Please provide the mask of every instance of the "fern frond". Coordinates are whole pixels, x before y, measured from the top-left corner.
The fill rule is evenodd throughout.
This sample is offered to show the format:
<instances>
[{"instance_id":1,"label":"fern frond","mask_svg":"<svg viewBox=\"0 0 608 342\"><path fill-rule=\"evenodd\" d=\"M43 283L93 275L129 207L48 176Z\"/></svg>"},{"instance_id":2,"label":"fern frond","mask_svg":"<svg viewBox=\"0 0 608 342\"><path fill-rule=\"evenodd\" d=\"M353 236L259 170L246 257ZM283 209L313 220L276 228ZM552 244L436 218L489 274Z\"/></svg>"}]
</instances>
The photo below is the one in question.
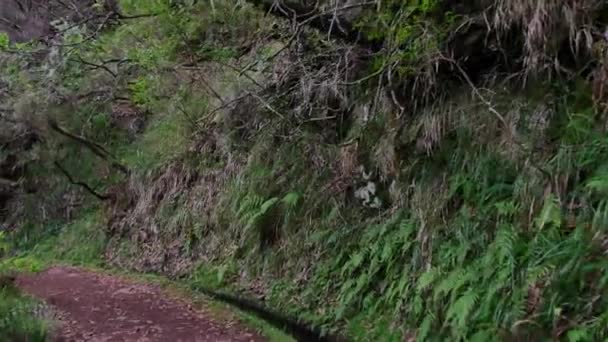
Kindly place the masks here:
<instances>
[{"instance_id":1,"label":"fern frond","mask_svg":"<svg viewBox=\"0 0 608 342\"><path fill-rule=\"evenodd\" d=\"M428 336L431 330L434 320L435 322L435 317L432 313L428 313L423 320L417 332L416 337L416 341L425 341Z\"/></svg>"},{"instance_id":2,"label":"fern frond","mask_svg":"<svg viewBox=\"0 0 608 342\"><path fill-rule=\"evenodd\" d=\"M255 226L258 221L266 215L269 211L279 200L276 196L263 202L259 207L253 207L257 209L257 210L250 213L252 215L247 215L249 218L247 222L247 227L249 228ZM259 202L257 201L252 204L258 204Z\"/></svg>"},{"instance_id":3,"label":"fern frond","mask_svg":"<svg viewBox=\"0 0 608 342\"><path fill-rule=\"evenodd\" d=\"M466 336L466 326L467 320L469 315L473 310L478 301L478 296L474 291L470 289L453 304L449 308L446 314L446 318L452 325L456 332L456 335L461 336Z\"/></svg>"},{"instance_id":4,"label":"fern frond","mask_svg":"<svg viewBox=\"0 0 608 342\"><path fill-rule=\"evenodd\" d=\"M602 201L598 204L597 209L595 209L592 221L592 227L594 231L605 227L608 226L608 201L603 200L605 201Z\"/></svg>"},{"instance_id":5,"label":"fern frond","mask_svg":"<svg viewBox=\"0 0 608 342\"><path fill-rule=\"evenodd\" d=\"M588 330L584 328L579 328L568 331L567 336L568 342L581 342L588 341L592 340L591 335L590 335Z\"/></svg>"},{"instance_id":6,"label":"fern frond","mask_svg":"<svg viewBox=\"0 0 608 342\"><path fill-rule=\"evenodd\" d=\"M483 342L492 341L496 338L497 334L498 333L494 330L488 329L484 330L480 330L470 337L468 341L473 342Z\"/></svg>"},{"instance_id":7,"label":"fern frond","mask_svg":"<svg viewBox=\"0 0 608 342\"><path fill-rule=\"evenodd\" d=\"M448 295L454 291L456 291L465 284L468 280L468 275L465 269L456 269L448 274L435 288L433 297L436 302L440 296L444 295Z\"/></svg>"},{"instance_id":8,"label":"fern frond","mask_svg":"<svg viewBox=\"0 0 608 342\"><path fill-rule=\"evenodd\" d=\"M418 293L422 292L424 290L434 282L441 275L441 271L437 268L431 268L424 273L420 275L419 279L418 277L417 287L416 289Z\"/></svg>"},{"instance_id":9,"label":"fern frond","mask_svg":"<svg viewBox=\"0 0 608 342\"><path fill-rule=\"evenodd\" d=\"M290 192L283 197L281 201L285 204L288 209L292 209L296 207L300 200L301 196L299 193L295 192Z\"/></svg>"},{"instance_id":10,"label":"fern frond","mask_svg":"<svg viewBox=\"0 0 608 342\"><path fill-rule=\"evenodd\" d=\"M555 195L551 194L545 198L543 207L539 216L536 220L536 223L539 229L543 229L546 225L551 225L558 228L561 224L561 211L560 204L558 199Z\"/></svg>"},{"instance_id":11,"label":"fern frond","mask_svg":"<svg viewBox=\"0 0 608 342\"><path fill-rule=\"evenodd\" d=\"M604 169L598 172L585 184L585 188L594 193L601 194L608 194L608 170Z\"/></svg>"},{"instance_id":12,"label":"fern frond","mask_svg":"<svg viewBox=\"0 0 608 342\"><path fill-rule=\"evenodd\" d=\"M514 266L515 262L515 248L517 237L514 231L509 227L504 227L499 230L494 241L493 245L497 252L499 262L503 264L506 260L510 265L510 266Z\"/></svg>"}]
</instances>

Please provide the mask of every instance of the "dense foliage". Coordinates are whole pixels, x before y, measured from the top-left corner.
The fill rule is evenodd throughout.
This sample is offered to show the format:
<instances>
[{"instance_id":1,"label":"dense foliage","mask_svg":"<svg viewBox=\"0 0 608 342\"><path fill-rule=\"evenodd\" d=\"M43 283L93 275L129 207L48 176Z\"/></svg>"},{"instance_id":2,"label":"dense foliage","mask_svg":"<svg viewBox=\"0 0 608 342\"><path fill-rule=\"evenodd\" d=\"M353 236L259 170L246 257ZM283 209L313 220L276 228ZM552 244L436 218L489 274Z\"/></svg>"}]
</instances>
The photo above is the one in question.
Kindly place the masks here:
<instances>
[{"instance_id":1,"label":"dense foliage","mask_svg":"<svg viewBox=\"0 0 608 342\"><path fill-rule=\"evenodd\" d=\"M608 337L608 221L608 138L606 131L608 92L607 45L608 7L601 1L474 1L465 5L449 0L346 2L320 2L314 12L287 14L279 10L262 11L265 1L201 1L124 0L118 10L99 1L89 8L98 21L57 24L55 36L45 41L15 44L0 36L2 99L0 137L0 220L10 231L7 240L13 253L86 264L104 264L186 278L191 287L241 290L264 300L267 305L358 340L546 340L589 341ZM284 1L282 7L297 9L299 1Z\"/></svg>"}]
</instances>

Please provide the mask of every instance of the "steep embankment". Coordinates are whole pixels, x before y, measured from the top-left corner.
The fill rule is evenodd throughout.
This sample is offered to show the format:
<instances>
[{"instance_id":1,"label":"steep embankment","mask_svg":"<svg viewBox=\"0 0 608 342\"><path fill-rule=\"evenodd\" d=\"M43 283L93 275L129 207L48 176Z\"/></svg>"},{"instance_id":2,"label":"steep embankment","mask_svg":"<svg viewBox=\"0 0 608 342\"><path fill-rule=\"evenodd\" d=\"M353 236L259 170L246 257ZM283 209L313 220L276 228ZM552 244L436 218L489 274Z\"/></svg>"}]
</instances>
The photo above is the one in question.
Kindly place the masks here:
<instances>
[{"instance_id":1,"label":"steep embankment","mask_svg":"<svg viewBox=\"0 0 608 342\"><path fill-rule=\"evenodd\" d=\"M14 158L22 170L6 208L13 208L4 220L16 228L9 238L16 249L78 262L106 262L133 270L157 272L181 278L193 287L237 290L273 308L360 340L531 339L597 340L608 336L606 200L608 156L606 74L608 10L605 1L524 1L480 0L463 4L457 1L322 1L311 7L304 1L219 1L123 1L119 13L97 6L97 22L59 28L48 54L41 54L36 46L6 46L2 59L6 116L37 139Z\"/></svg>"}]
</instances>

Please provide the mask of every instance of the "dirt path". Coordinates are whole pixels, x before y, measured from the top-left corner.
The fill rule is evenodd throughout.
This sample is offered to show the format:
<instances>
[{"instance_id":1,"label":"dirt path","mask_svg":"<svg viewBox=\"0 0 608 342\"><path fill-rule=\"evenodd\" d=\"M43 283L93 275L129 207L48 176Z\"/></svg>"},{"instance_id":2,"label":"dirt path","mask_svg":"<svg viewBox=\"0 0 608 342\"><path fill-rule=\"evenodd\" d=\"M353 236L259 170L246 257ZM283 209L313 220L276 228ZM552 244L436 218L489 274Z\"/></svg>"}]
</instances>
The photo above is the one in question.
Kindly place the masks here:
<instances>
[{"instance_id":1,"label":"dirt path","mask_svg":"<svg viewBox=\"0 0 608 342\"><path fill-rule=\"evenodd\" d=\"M233 321L219 321L213 318L211 313L193 309L186 303L178 299L168 297L159 286L133 283L119 278L70 267L53 267L42 273L18 277L17 284L22 290L44 300L57 310L61 325L53 341L163 341L214 341L266 341L262 337Z\"/></svg>"}]
</instances>

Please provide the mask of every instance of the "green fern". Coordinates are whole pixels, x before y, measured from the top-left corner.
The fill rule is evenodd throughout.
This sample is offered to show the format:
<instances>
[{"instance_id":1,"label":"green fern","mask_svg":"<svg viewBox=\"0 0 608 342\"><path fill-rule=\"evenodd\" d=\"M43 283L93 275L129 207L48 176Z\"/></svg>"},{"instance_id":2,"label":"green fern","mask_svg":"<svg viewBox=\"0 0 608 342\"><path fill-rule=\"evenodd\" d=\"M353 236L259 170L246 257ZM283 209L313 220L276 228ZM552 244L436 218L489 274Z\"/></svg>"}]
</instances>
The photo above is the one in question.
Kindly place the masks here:
<instances>
[{"instance_id":1,"label":"green fern","mask_svg":"<svg viewBox=\"0 0 608 342\"><path fill-rule=\"evenodd\" d=\"M416 288L419 293L427 288L439 278L441 274L441 271L437 268L431 268L419 276L417 284L417 288Z\"/></svg>"},{"instance_id":2,"label":"green fern","mask_svg":"<svg viewBox=\"0 0 608 342\"><path fill-rule=\"evenodd\" d=\"M467 331L466 326L467 321L468 317L473 310L478 301L478 296L473 290L469 290L459 298L454 304L450 306L446 314L446 318L450 323L454 329L455 335L458 336L465 336Z\"/></svg>"},{"instance_id":3,"label":"green fern","mask_svg":"<svg viewBox=\"0 0 608 342\"><path fill-rule=\"evenodd\" d=\"M567 336L568 342L583 342L592 340L592 339L587 329L581 328L577 328L579 329L575 329L568 331Z\"/></svg>"},{"instance_id":4,"label":"green fern","mask_svg":"<svg viewBox=\"0 0 608 342\"><path fill-rule=\"evenodd\" d=\"M471 342L483 342L492 341L496 338L497 334L497 331L491 329L488 329L484 330L479 330L468 339Z\"/></svg>"},{"instance_id":5,"label":"green fern","mask_svg":"<svg viewBox=\"0 0 608 342\"><path fill-rule=\"evenodd\" d=\"M288 207L286 208L292 209L296 207L300 200L301 196L299 193L295 192L290 192L283 197L281 201Z\"/></svg>"},{"instance_id":6,"label":"green fern","mask_svg":"<svg viewBox=\"0 0 608 342\"><path fill-rule=\"evenodd\" d=\"M497 234L492 246L496 251L499 260L492 260L492 258L487 259L490 264L486 265L488 266L495 261L502 263L507 262L510 267L513 268L516 261L515 251L515 247L517 242L516 234L512 231L510 227L506 226L501 228ZM489 254L488 256L490 257L493 255Z\"/></svg>"},{"instance_id":7,"label":"green fern","mask_svg":"<svg viewBox=\"0 0 608 342\"><path fill-rule=\"evenodd\" d=\"M608 201L601 201L597 206L594 211L592 221L592 227L595 232L599 229L605 229L608 225Z\"/></svg>"},{"instance_id":8,"label":"green fern","mask_svg":"<svg viewBox=\"0 0 608 342\"><path fill-rule=\"evenodd\" d=\"M436 302L440 296L448 295L453 292L455 292L461 287L466 284L469 279L469 275L465 269L460 268L451 272L441 281L434 287L434 293L433 297Z\"/></svg>"},{"instance_id":9,"label":"green fern","mask_svg":"<svg viewBox=\"0 0 608 342\"><path fill-rule=\"evenodd\" d=\"M257 220L261 217L268 213L270 209L274 207L274 206L279 200L278 198L274 197L269 199L264 202L259 206L259 210L253 215L248 222L248 225L254 225Z\"/></svg>"},{"instance_id":10,"label":"green fern","mask_svg":"<svg viewBox=\"0 0 608 342\"><path fill-rule=\"evenodd\" d=\"M250 221L253 216L255 216L258 209L264 202L264 198L260 196L253 194L247 194L240 202L235 214L241 222L246 223Z\"/></svg>"},{"instance_id":11,"label":"green fern","mask_svg":"<svg viewBox=\"0 0 608 342\"><path fill-rule=\"evenodd\" d=\"M435 317L432 313L428 313L422 321L418 329L416 337L416 341L421 341L421 342L426 340L430 333L434 322L435 321Z\"/></svg>"},{"instance_id":12,"label":"green fern","mask_svg":"<svg viewBox=\"0 0 608 342\"><path fill-rule=\"evenodd\" d=\"M594 193L601 194L603 195L608 194L608 170L603 169L595 175L590 179L589 179L585 185L587 189Z\"/></svg>"},{"instance_id":13,"label":"green fern","mask_svg":"<svg viewBox=\"0 0 608 342\"><path fill-rule=\"evenodd\" d=\"M540 214L537 219L536 223L539 229L543 229L546 225L561 226L561 213L560 204L558 199L555 195L551 194L545 198L543 207Z\"/></svg>"}]
</instances>

